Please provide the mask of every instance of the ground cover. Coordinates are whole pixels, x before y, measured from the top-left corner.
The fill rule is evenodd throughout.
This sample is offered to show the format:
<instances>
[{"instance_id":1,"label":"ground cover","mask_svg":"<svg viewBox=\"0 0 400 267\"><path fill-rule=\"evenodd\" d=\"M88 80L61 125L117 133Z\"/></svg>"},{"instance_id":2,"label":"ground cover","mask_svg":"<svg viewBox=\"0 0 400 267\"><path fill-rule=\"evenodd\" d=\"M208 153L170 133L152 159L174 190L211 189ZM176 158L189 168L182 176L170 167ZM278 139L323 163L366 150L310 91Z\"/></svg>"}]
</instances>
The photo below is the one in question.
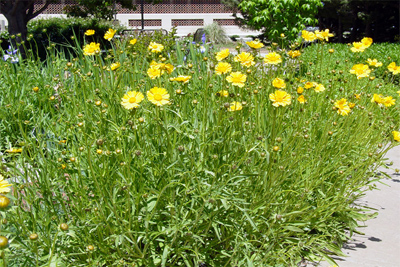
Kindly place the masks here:
<instances>
[{"instance_id":1,"label":"ground cover","mask_svg":"<svg viewBox=\"0 0 400 267\"><path fill-rule=\"evenodd\" d=\"M302 261L325 259L334 264L331 255L341 255L340 247L357 229L358 221L375 216L354 203L382 177L374 177L374 171L385 163L383 158L387 150L398 144L400 137L398 73L398 45L372 44L369 38L349 46L328 44L328 34L318 33L319 41L302 47L283 50L273 43L264 57L259 54L261 43L251 41L249 53L238 45L236 56L226 50L214 51L209 44L193 44L190 40L164 44L161 36L153 39L114 38L114 31L109 31L104 37L113 48L106 50L90 39L92 32L87 31L84 43L78 45L75 59L58 51L56 45L49 45L47 61L40 61L30 56L25 60L10 57L0 63L0 138L2 189L0 246L2 250L2 264L12 266L295 266ZM309 41L318 37L304 32L303 38Z\"/></svg>"}]
</instances>

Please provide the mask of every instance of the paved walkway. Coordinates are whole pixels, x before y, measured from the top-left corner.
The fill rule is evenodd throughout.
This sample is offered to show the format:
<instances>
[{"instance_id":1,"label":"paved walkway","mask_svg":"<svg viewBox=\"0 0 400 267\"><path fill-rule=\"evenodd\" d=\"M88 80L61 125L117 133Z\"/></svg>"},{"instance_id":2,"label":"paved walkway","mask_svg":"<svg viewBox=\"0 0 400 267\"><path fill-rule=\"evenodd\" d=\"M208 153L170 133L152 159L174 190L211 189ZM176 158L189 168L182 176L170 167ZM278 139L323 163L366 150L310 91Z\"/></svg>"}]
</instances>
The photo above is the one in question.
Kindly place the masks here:
<instances>
[{"instance_id":1,"label":"paved walkway","mask_svg":"<svg viewBox=\"0 0 400 267\"><path fill-rule=\"evenodd\" d=\"M358 229L366 235L355 234L352 240L344 246L343 251L348 257L335 259L339 267L400 267L400 173L395 173L394 169L400 169L400 146L398 146L388 152L386 156L394 164L385 170L391 177L391 179L382 179L386 185L378 183L377 186L379 190L370 191L361 202L376 209L379 213L376 218L369 220L363 224L367 227ZM331 266L328 263L324 262L318 266L323 267Z\"/></svg>"}]
</instances>

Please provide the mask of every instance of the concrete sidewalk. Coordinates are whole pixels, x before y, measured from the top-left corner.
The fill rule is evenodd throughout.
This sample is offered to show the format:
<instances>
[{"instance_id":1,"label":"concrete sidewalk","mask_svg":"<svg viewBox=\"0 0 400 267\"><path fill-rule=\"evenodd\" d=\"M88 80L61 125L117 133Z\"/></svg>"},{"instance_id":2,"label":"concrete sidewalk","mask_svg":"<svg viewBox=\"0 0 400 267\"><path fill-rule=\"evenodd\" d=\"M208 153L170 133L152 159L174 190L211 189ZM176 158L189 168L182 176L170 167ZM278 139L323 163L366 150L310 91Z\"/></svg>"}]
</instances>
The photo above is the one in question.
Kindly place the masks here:
<instances>
[{"instance_id":1,"label":"concrete sidewalk","mask_svg":"<svg viewBox=\"0 0 400 267\"><path fill-rule=\"evenodd\" d=\"M358 229L366 235L361 235L355 234L350 242L344 245L343 252L349 257L335 259L339 267L400 267L400 173L395 173L394 169L400 169L400 146L398 146L388 152L386 156L393 165L388 169L383 170L392 177L389 179L385 178L381 181L387 185L377 183L378 190L368 192L364 199L361 199L361 203L365 203L368 206L376 209L379 213L377 217L362 224L367 227ZM328 263L324 262L317 266L326 267L330 266Z\"/></svg>"}]
</instances>

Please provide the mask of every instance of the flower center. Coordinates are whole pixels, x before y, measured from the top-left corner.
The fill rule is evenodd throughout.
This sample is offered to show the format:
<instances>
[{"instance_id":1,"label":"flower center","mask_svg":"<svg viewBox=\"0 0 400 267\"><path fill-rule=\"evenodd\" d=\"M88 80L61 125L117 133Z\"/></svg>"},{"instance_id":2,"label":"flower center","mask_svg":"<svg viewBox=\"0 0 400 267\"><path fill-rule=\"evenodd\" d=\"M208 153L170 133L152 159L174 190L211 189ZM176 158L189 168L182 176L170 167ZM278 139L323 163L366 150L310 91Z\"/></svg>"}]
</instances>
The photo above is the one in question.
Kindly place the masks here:
<instances>
[{"instance_id":1,"label":"flower center","mask_svg":"<svg viewBox=\"0 0 400 267\"><path fill-rule=\"evenodd\" d=\"M136 98L135 97L131 97L129 100L129 103L136 103Z\"/></svg>"},{"instance_id":2,"label":"flower center","mask_svg":"<svg viewBox=\"0 0 400 267\"><path fill-rule=\"evenodd\" d=\"M162 95L157 93L157 94L154 95L154 99L157 101L161 101L163 99Z\"/></svg>"}]
</instances>

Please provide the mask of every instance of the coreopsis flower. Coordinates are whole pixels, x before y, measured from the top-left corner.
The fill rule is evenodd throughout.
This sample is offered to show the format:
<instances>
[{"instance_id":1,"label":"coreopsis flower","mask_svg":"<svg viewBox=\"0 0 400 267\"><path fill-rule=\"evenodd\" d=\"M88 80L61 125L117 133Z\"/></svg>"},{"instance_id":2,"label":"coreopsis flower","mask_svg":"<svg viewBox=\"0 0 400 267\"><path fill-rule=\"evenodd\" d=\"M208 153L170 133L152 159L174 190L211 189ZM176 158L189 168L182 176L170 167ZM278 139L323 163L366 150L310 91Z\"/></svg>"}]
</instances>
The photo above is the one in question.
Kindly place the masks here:
<instances>
[{"instance_id":1,"label":"coreopsis flower","mask_svg":"<svg viewBox=\"0 0 400 267\"><path fill-rule=\"evenodd\" d=\"M174 68L174 66L172 64L168 63L158 63L154 61L153 60L150 64L150 67L153 68L159 69L161 72L161 74L164 74L166 70L170 75L173 72Z\"/></svg>"},{"instance_id":2,"label":"coreopsis flower","mask_svg":"<svg viewBox=\"0 0 400 267\"><path fill-rule=\"evenodd\" d=\"M369 37L364 37L361 41L361 43L366 47L364 48L368 48L373 42L373 39Z\"/></svg>"},{"instance_id":3,"label":"coreopsis flower","mask_svg":"<svg viewBox=\"0 0 400 267\"><path fill-rule=\"evenodd\" d=\"M302 94L304 92L304 88L302 87L298 87L297 90L296 90L298 94Z\"/></svg>"},{"instance_id":4,"label":"coreopsis flower","mask_svg":"<svg viewBox=\"0 0 400 267\"><path fill-rule=\"evenodd\" d=\"M353 109L356 105L357 104L351 102L347 105L349 105L350 109Z\"/></svg>"},{"instance_id":5,"label":"coreopsis flower","mask_svg":"<svg viewBox=\"0 0 400 267\"><path fill-rule=\"evenodd\" d=\"M220 97L228 97L229 96L229 92L226 90L222 90L218 92L218 93Z\"/></svg>"},{"instance_id":6,"label":"coreopsis flower","mask_svg":"<svg viewBox=\"0 0 400 267\"><path fill-rule=\"evenodd\" d=\"M235 101L231 103L229 109L228 107L228 111L237 111L242 110L242 104L239 102L238 102Z\"/></svg>"},{"instance_id":7,"label":"coreopsis flower","mask_svg":"<svg viewBox=\"0 0 400 267\"><path fill-rule=\"evenodd\" d=\"M382 105L384 102L384 98L382 94L374 94L371 100L372 103L376 103L380 105Z\"/></svg>"},{"instance_id":8,"label":"coreopsis flower","mask_svg":"<svg viewBox=\"0 0 400 267\"><path fill-rule=\"evenodd\" d=\"M11 189L8 187L10 187L13 185L7 182L9 181L4 180L4 178L0 173L0 193L6 193L10 192Z\"/></svg>"},{"instance_id":9,"label":"coreopsis flower","mask_svg":"<svg viewBox=\"0 0 400 267\"><path fill-rule=\"evenodd\" d=\"M396 99L392 99L394 98L392 96L388 96L383 98L383 103L385 107L390 107L394 105L395 105L395 103Z\"/></svg>"},{"instance_id":10,"label":"coreopsis flower","mask_svg":"<svg viewBox=\"0 0 400 267\"><path fill-rule=\"evenodd\" d=\"M255 41L246 42L246 43L250 48L257 49L264 47L264 44L262 43L258 40L253 40Z\"/></svg>"},{"instance_id":11,"label":"coreopsis flower","mask_svg":"<svg viewBox=\"0 0 400 267\"><path fill-rule=\"evenodd\" d=\"M376 59L372 59L368 58L367 61L367 62L370 66L377 67L378 67L382 66L382 62L378 62L378 60Z\"/></svg>"},{"instance_id":12,"label":"coreopsis flower","mask_svg":"<svg viewBox=\"0 0 400 267\"><path fill-rule=\"evenodd\" d=\"M400 132L398 131L392 131L394 141L400 142Z\"/></svg>"},{"instance_id":13,"label":"coreopsis flower","mask_svg":"<svg viewBox=\"0 0 400 267\"><path fill-rule=\"evenodd\" d=\"M254 59L254 58L250 53L246 52L243 52L234 57L234 61L236 62L240 62L242 66L250 67L255 64Z\"/></svg>"},{"instance_id":14,"label":"coreopsis flower","mask_svg":"<svg viewBox=\"0 0 400 267\"><path fill-rule=\"evenodd\" d=\"M314 91L316 92L320 92L325 91L325 89L324 85L320 84L318 84L314 87Z\"/></svg>"},{"instance_id":15,"label":"coreopsis flower","mask_svg":"<svg viewBox=\"0 0 400 267\"><path fill-rule=\"evenodd\" d=\"M137 43L137 39L135 38L129 41L130 45L135 45Z\"/></svg>"},{"instance_id":16,"label":"coreopsis flower","mask_svg":"<svg viewBox=\"0 0 400 267\"><path fill-rule=\"evenodd\" d=\"M169 98L170 96L165 88L162 88L154 87L147 92L147 97L150 102L158 106L161 106L170 103Z\"/></svg>"},{"instance_id":17,"label":"coreopsis flower","mask_svg":"<svg viewBox=\"0 0 400 267\"><path fill-rule=\"evenodd\" d=\"M304 96L305 95L300 95L297 99L297 101L301 104L305 104L303 103L307 102Z\"/></svg>"},{"instance_id":18,"label":"coreopsis flower","mask_svg":"<svg viewBox=\"0 0 400 267\"><path fill-rule=\"evenodd\" d=\"M323 31L316 30L315 33L316 37L321 41L329 41L329 37L333 37L334 35L328 31L330 30L328 29L326 29Z\"/></svg>"},{"instance_id":19,"label":"coreopsis flower","mask_svg":"<svg viewBox=\"0 0 400 267\"><path fill-rule=\"evenodd\" d=\"M309 89L317 86L317 83L315 82L306 82L304 86L305 89Z\"/></svg>"},{"instance_id":20,"label":"coreopsis flower","mask_svg":"<svg viewBox=\"0 0 400 267\"><path fill-rule=\"evenodd\" d=\"M232 67L231 64L230 64L226 62L219 62L215 67L215 73L218 75L220 75L228 73L232 71Z\"/></svg>"},{"instance_id":21,"label":"coreopsis flower","mask_svg":"<svg viewBox=\"0 0 400 267\"><path fill-rule=\"evenodd\" d=\"M161 76L161 70L158 68L154 67L150 67L147 71L148 76L152 79L155 79Z\"/></svg>"},{"instance_id":22,"label":"coreopsis flower","mask_svg":"<svg viewBox=\"0 0 400 267\"><path fill-rule=\"evenodd\" d=\"M359 100L360 100L361 96L361 94L354 94L354 97Z\"/></svg>"},{"instance_id":23,"label":"coreopsis flower","mask_svg":"<svg viewBox=\"0 0 400 267\"><path fill-rule=\"evenodd\" d=\"M288 54L291 58L295 58L300 56L301 54L299 50L290 50L289 52L288 50Z\"/></svg>"},{"instance_id":24,"label":"coreopsis flower","mask_svg":"<svg viewBox=\"0 0 400 267\"><path fill-rule=\"evenodd\" d=\"M114 36L117 31L113 29L109 28L107 32L105 33L104 38L105 39L109 41L111 41L111 40Z\"/></svg>"},{"instance_id":25,"label":"coreopsis flower","mask_svg":"<svg viewBox=\"0 0 400 267\"><path fill-rule=\"evenodd\" d=\"M88 29L87 32L86 30L84 34L87 36L91 36L95 34L95 30L91 29Z\"/></svg>"},{"instance_id":26,"label":"coreopsis flower","mask_svg":"<svg viewBox=\"0 0 400 267\"><path fill-rule=\"evenodd\" d=\"M232 72L228 77L227 75L226 80L230 83L232 83L232 85L240 87L244 87L247 77L247 75L243 74L240 72Z\"/></svg>"},{"instance_id":27,"label":"coreopsis flower","mask_svg":"<svg viewBox=\"0 0 400 267\"><path fill-rule=\"evenodd\" d=\"M139 103L144 99L144 95L140 92L134 91L129 91L124 95L122 99L121 104L125 109L130 110L134 109L139 107Z\"/></svg>"},{"instance_id":28,"label":"coreopsis flower","mask_svg":"<svg viewBox=\"0 0 400 267\"><path fill-rule=\"evenodd\" d=\"M364 77L368 77L371 71L369 68L369 66L365 64L355 64L350 71L351 74L355 74L357 77L357 79L360 79Z\"/></svg>"},{"instance_id":29,"label":"coreopsis flower","mask_svg":"<svg viewBox=\"0 0 400 267\"><path fill-rule=\"evenodd\" d=\"M367 47L361 42L353 42L353 47L351 49L352 52L364 52L364 51Z\"/></svg>"},{"instance_id":30,"label":"coreopsis flower","mask_svg":"<svg viewBox=\"0 0 400 267\"><path fill-rule=\"evenodd\" d=\"M272 82L272 84L275 88L282 89L286 87L286 85L284 80L279 78L275 78Z\"/></svg>"},{"instance_id":31,"label":"coreopsis flower","mask_svg":"<svg viewBox=\"0 0 400 267\"><path fill-rule=\"evenodd\" d=\"M270 53L269 53L265 55L264 59L264 63L275 65L280 63L282 62L282 58L281 57L278 53L274 52Z\"/></svg>"},{"instance_id":32,"label":"coreopsis flower","mask_svg":"<svg viewBox=\"0 0 400 267\"><path fill-rule=\"evenodd\" d=\"M228 57L230 53L230 50L229 49L225 49L220 51L216 54L216 57L217 61L221 61Z\"/></svg>"},{"instance_id":33,"label":"coreopsis flower","mask_svg":"<svg viewBox=\"0 0 400 267\"><path fill-rule=\"evenodd\" d=\"M99 43L91 42L90 44L86 44L83 49L83 54L86 56L91 55L95 55L95 54L100 52L100 45Z\"/></svg>"},{"instance_id":34,"label":"coreopsis flower","mask_svg":"<svg viewBox=\"0 0 400 267\"><path fill-rule=\"evenodd\" d=\"M396 66L396 64L397 63L393 62L389 64L388 67L387 67L390 72L392 72L393 75L395 75L399 73L400 73L400 66Z\"/></svg>"},{"instance_id":35,"label":"coreopsis flower","mask_svg":"<svg viewBox=\"0 0 400 267\"><path fill-rule=\"evenodd\" d=\"M346 99L345 98L341 98L343 99L337 100L334 104L334 105L337 109L338 114L342 115L343 116L348 115L348 112L349 114L351 110L348 104Z\"/></svg>"},{"instance_id":36,"label":"coreopsis flower","mask_svg":"<svg viewBox=\"0 0 400 267\"><path fill-rule=\"evenodd\" d=\"M112 63L110 67L111 70L113 71L119 68L121 65L119 62L115 62L117 63Z\"/></svg>"},{"instance_id":37,"label":"coreopsis flower","mask_svg":"<svg viewBox=\"0 0 400 267\"><path fill-rule=\"evenodd\" d=\"M302 35L301 35L304 40L308 42L312 42L316 40L317 37L316 36L313 32L305 31L307 30L302 30Z\"/></svg>"},{"instance_id":38,"label":"coreopsis flower","mask_svg":"<svg viewBox=\"0 0 400 267\"><path fill-rule=\"evenodd\" d=\"M9 153L21 153L23 149L21 148L9 148L11 149L7 149L6 152Z\"/></svg>"},{"instance_id":39,"label":"coreopsis flower","mask_svg":"<svg viewBox=\"0 0 400 267\"><path fill-rule=\"evenodd\" d=\"M171 78L170 81L175 81L184 83L188 83L192 76L186 76L180 75L177 77Z\"/></svg>"},{"instance_id":40,"label":"coreopsis flower","mask_svg":"<svg viewBox=\"0 0 400 267\"><path fill-rule=\"evenodd\" d=\"M269 98L273 103L272 105L276 107L282 106L286 106L291 104L291 96L286 92L282 90L276 90L275 93L271 93L269 96Z\"/></svg>"},{"instance_id":41,"label":"coreopsis flower","mask_svg":"<svg viewBox=\"0 0 400 267\"><path fill-rule=\"evenodd\" d=\"M149 50L153 53L160 53L164 48L165 47L161 44L159 44L155 42L150 42L149 47L148 45L148 50Z\"/></svg>"}]
</instances>

